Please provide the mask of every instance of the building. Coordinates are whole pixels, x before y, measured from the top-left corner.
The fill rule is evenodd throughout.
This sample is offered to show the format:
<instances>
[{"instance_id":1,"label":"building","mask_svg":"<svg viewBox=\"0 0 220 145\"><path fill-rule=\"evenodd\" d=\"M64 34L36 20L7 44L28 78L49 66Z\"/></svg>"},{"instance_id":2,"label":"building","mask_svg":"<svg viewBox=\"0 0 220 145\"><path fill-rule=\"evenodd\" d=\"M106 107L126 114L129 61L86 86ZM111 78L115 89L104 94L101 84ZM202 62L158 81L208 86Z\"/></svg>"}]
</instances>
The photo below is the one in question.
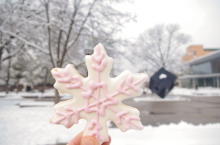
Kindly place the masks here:
<instances>
[{"instance_id":1,"label":"building","mask_svg":"<svg viewBox=\"0 0 220 145\"><path fill-rule=\"evenodd\" d=\"M203 47L201 46L191 46L187 48L187 53L183 58L184 63L190 66L190 70L187 75L186 75L179 77L180 78L182 87L192 88L199 87L220 87L220 49L203 49Z\"/></svg>"},{"instance_id":2,"label":"building","mask_svg":"<svg viewBox=\"0 0 220 145\"><path fill-rule=\"evenodd\" d=\"M187 49L187 53L183 58L183 62L185 62L193 60L200 57L211 53L216 50L219 50L217 49L211 49L203 48L203 46L201 45L191 45L193 46L189 46Z\"/></svg>"}]
</instances>

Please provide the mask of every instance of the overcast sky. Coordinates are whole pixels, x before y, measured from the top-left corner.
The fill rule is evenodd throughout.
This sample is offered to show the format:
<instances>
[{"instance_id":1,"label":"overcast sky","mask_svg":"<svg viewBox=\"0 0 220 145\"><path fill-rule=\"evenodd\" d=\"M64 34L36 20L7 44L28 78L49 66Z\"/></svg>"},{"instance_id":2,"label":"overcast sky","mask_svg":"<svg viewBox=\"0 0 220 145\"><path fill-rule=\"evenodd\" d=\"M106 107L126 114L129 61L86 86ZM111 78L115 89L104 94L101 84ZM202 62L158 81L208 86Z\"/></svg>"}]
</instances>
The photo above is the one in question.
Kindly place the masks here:
<instances>
[{"instance_id":1,"label":"overcast sky","mask_svg":"<svg viewBox=\"0 0 220 145\"><path fill-rule=\"evenodd\" d=\"M131 5L125 5L126 9L131 10L137 14L137 23L128 24L123 31L123 35L130 37L137 37L140 33L149 28L155 26L153 25L158 24L165 23L163 24L176 23L181 25L181 31L192 36L192 41L190 44L194 45L198 44L202 45L206 48L220 48L220 0L134 0L134 3Z\"/></svg>"}]
</instances>

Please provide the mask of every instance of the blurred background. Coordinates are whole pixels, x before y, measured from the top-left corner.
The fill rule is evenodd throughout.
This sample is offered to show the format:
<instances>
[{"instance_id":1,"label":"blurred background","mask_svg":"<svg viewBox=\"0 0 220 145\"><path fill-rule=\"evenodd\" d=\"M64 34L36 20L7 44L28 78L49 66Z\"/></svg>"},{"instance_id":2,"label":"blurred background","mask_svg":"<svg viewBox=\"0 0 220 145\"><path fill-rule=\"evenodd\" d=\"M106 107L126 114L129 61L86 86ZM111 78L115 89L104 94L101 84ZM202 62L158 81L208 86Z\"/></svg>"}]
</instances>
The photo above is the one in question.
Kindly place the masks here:
<instances>
[{"instance_id":1,"label":"blurred background","mask_svg":"<svg viewBox=\"0 0 220 145\"><path fill-rule=\"evenodd\" d=\"M109 56L115 59L111 73L111 77L116 77L123 71L128 69L135 73L146 73L150 77L142 87L142 96L126 99L122 103L139 109L141 121L146 128L142 131L129 131L123 134L113 122L108 122L109 133L112 137L112 144L132 145L137 144L144 145L148 144L159 145L163 144L204 145L210 144L219 145L218 138L220 131L220 21L220 0L153 0L75 0L0 0L0 131L0 144L5 145L17 144L22 145L62 145L67 143L77 134L83 130L86 124L86 120L80 120L79 124L75 125L69 130L62 126L50 124L49 119L54 115L53 105L60 101L71 99L71 95L61 95L52 87L55 81L49 71L53 68L58 67L62 68L71 63L82 76L86 77L88 73L86 67L84 57L93 53L93 49L99 42L104 45ZM176 77L170 80L166 73L159 78L164 80L164 86L159 86L160 82L153 80L162 69Z\"/></svg>"}]
</instances>

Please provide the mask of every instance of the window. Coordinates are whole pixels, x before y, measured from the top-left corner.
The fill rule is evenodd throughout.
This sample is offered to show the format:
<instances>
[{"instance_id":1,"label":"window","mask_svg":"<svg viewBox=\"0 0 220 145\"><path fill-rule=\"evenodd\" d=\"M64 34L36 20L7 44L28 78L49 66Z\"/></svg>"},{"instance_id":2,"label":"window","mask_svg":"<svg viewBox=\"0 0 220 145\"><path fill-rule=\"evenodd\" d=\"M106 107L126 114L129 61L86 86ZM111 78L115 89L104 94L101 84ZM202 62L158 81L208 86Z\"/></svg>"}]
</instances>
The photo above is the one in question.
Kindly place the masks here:
<instances>
[{"instance_id":1,"label":"window","mask_svg":"<svg viewBox=\"0 0 220 145\"><path fill-rule=\"evenodd\" d=\"M206 87L211 86L209 87L214 87L214 78L206 78Z\"/></svg>"},{"instance_id":2,"label":"window","mask_svg":"<svg viewBox=\"0 0 220 145\"><path fill-rule=\"evenodd\" d=\"M204 83L205 85L204 78L200 78L196 81L198 82L198 87L204 87L205 86Z\"/></svg>"},{"instance_id":3,"label":"window","mask_svg":"<svg viewBox=\"0 0 220 145\"><path fill-rule=\"evenodd\" d=\"M194 59L197 58L197 53L194 49Z\"/></svg>"},{"instance_id":4,"label":"window","mask_svg":"<svg viewBox=\"0 0 220 145\"><path fill-rule=\"evenodd\" d=\"M192 66L193 72L193 74L211 74L212 73L212 69L211 62L207 62L205 63L204 63Z\"/></svg>"},{"instance_id":5,"label":"window","mask_svg":"<svg viewBox=\"0 0 220 145\"><path fill-rule=\"evenodd\" d=\"M212 70L213 73L220 73L220 58L211 62Z\"/></svg>"}]
</instances>

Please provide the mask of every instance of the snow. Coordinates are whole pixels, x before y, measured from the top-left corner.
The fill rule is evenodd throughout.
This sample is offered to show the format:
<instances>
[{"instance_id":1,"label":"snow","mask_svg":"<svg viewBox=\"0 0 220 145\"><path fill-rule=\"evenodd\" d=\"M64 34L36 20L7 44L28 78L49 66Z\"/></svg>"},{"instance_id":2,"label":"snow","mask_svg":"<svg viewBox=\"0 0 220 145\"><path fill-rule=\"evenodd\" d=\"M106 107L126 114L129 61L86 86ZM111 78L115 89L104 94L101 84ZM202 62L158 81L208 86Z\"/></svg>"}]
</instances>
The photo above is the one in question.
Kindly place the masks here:
<instances>
[{"instance_id":1,"label":"snow","mask_svg":"<svg viewBox=\"0 0 220 145\"><path fill-rule=\"evenodd\" d=\"M18 94L15 92L9 92L9 94L7 94L4 92L0 92L0 97L3 97L5 99L16 99L31 98L54 98L55 94L55 90L53 89L48 89L47 91L46 89L44 93L38 92L19 92ZM72 99L73 97L72 95L68 94L62 94L64 95L59 95L61 96L61 100L65 100Z\"/></svg>"},{"instance_id":2,"label":"snow","mask_svg":"<svg viewBox=\"0 0 220 145\"><path fill-rule=\"evenodd\" d=\"M49 118L51 118L54 113L52 109L52 107L48 107L42 108L41 107L35 108L21 108L9 107L11 108L5 107L1 107L0 119L1 118L2 118L0 122L1 126L1 131L2 129L0 144L10 145L11 144L27 145L46 144L54 144L56 143L61 141L59 140L69 140L78 133L84 129L84 125L80 125L82 121L78 125L74 126L74 129L69 130L61 126L55 126L49 123ZM4 110L4 112L1 111Z\"/></svg>"},{"instance_id":3,"label":"snow","mask_svg":"<svg viewBox=\"0 0 220 145\"><path fill-rule=\"evenodd\" d=\"M18 94L15 92L10 92L10 93L6 95L5 92L0 92L0 97L4 97L9 98L12 96L20 96L22 99L22 97L27 98L31 98L46 97L54 97L55 93L54 89L53 91L51 90L49 90L47 91L46 92L42 94L41 92L19 92Z\"/></svg>"},{"instance_id":4,"label":"snow","mask_svg":"<svg viewBox=\"0 0 220 145\"><path fill-rule=\"evenodd\" d=\"M13 105L19 103L20 100L12 100L13 102L8 100L0 99L0 131L0 144L5 145L11 145L15 144L24 145L34 145L38 144L41 145L61 143L66 143L79 133L84 130L86 124L86 120L80 120L78 124L69 129L67 129L63 126L49 123L49 118L51 118L54 113L53 107L29 107L21 108ZM205 145L209 144L215 145L219 144L220 125L219 123L202 125L198 125L198 126L181 121L180 123L176 124L161 125L157 127L149 126L145 126L145 129L141 131L134 130L130 130L123 134L119 129L115 128L110 128L109 133L112 138L112 145L119 145L117 144L126 145L144 145L149 144L158 145L167 144L171 145L175 144L182 145ZM8 101L7 106L4 101ZM108 127L110 124L108 121Z\"/></svg>"},{"instance_id":5,"label":"snow","mask_svg":"<svg viewBox=\"0 0 220 145\"><path fill-rule=\"evenodd\" d=\"M133 101L138 102L142 101L153 102L157 102L172 101L190 101L190 99L188 98L184 98L180 96L166 96L164 99L159 97L160 96L149 96L145 97L137 97L133 98Z\"/></svg>"},{"instance_id":6,"label":"snow","mask_svg":"<svg viewBox=\"0 0 220 145\"><path fill-rule=\"evenodd\" d=\"M14 33L7 31L6 31L1 28L0 29L3 33L8 34L15 37L23 42L27 45L32 46L32 47L37 49L45 53L45 54L49 54L50 53L46 50L48 49L43 49L42 46L39 46L33 43L32 43L29 41L25 39Z\"/></svg>"},{"instance_id":7,"label":"snow","mask_svg":"<svg viewBox=\"0 0 220 145\"><path fill-rule=\"evenodd\" d=\"M112 144L114 145L118 144L127 145L148 145L146 144L153 145L205 145L219 145L219 141L220 125L219 123L215 124L211 124L195 126L196 125L189 124L185 122L181 122L177 124L162 125L158 127L147 126L143 131L138 131L132 130L125 133L120 133L120 131L116 129L110 129L109 133L113 139L112 140Z\"/></svg>"},{"instance_id":8,"label":"snow","mask_svg":"<svg viewBox=\"0 0 220 145\"><path fill-rule=\"evenodd\" d=\"M203 88L198 88L198 90L186 88L174 87L169 94L170 95L182 95L187 96L202 97L220 96L220 89L218 88L213 88L209 87Z\"/></svg>"},{"instance_id":9,"label":"snow","mask_svg":"<svg viewBox=\"0 0 220 145\"><path fill-rule=\"evenodd\" d=\"M75 136L82 131L83 131L86 125L86 120L80 120L78 124L67 130L64 126L51 124L49 120L55 112L52 106L53 102L34 101L34 100L22 98L25 95L35 96L39 94L37 92L33 93L22 92L18 94L11 93L4 97L5 93L0 93L1 98L0 99L0 145L12 145L16 144L23 145L41 145L63 143L67 143ZM112 145L119 145L117 144L126 145L144 145L148 144L157 145L194 145L219 145L220 123L195 125L182 121L177 124L171 123L167 125L163 124L159 126L145 126L144 130L140 131L136 130L130 130L123 134L118 128L109 128L109 133L112 138ZM209 94L208 97L219 93L219 89L205 88L197 90L189 89L175 87L164 100L156 96L146 97L133 98L135 102L144 101L191 101L187 98L181 97L180 94L188 96L198 97L195 93ZM50 90L44 93L53 95L54 91ZM66 95L62 98L72 98L72 95ZM106 126L111 127L111 123L109 121ZM35 107L37 106L46 106L44 107ZM24 106L24 107L19 107L19 105Z\"/></svg>"},{"instance_id":10,"label":"snow","mask_svg":"<svg viewBox=\"0 0 220 145\"><path fill-rule=\"evenodd\" d=\"M41 107L50 106L50 107L54 106L54 103L52 102L48 102L44 101L46 102L40 101L42 102L23 102L19 103L19 106L22 107L36 107L43 106Z\"/></svg>"}]
</instances>

